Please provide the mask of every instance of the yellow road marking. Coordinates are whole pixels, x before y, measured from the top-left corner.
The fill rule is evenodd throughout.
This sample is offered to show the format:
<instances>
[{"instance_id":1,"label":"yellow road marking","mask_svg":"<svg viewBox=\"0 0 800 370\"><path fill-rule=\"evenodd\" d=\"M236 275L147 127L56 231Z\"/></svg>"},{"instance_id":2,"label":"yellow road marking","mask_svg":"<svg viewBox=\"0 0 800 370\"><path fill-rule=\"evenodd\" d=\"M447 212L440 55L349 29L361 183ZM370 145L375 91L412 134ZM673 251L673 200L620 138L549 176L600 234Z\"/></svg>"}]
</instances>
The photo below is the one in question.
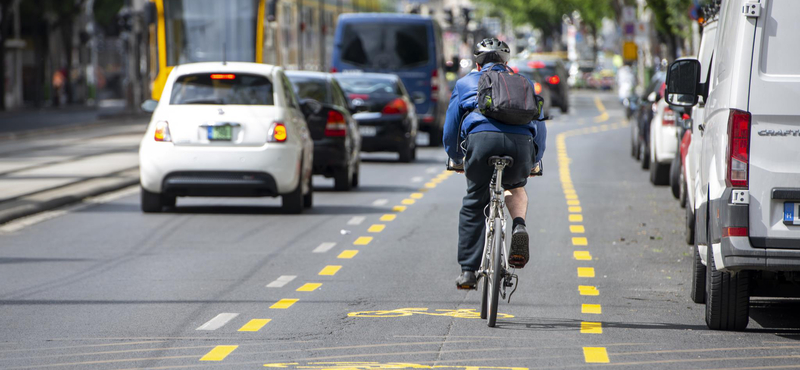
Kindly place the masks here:
<instances>
[{"instance_id":1,"label":"yellow road marking","mask_svg":"<svg viewBox=\"0 0 800 370\"><path fill-rule=\"evenodd\" d=\"M566 200L574 200L578 199L578 196L575 194L566 194L565 197Z\"/></svg>"},{"instance_id":2,"label":"yellow road marking","mask_svg":"<svg viewBox=\"0 0 800 370\"><path fill-rule=\"evenodd\" d=\"M564 192L566 194L576 194L576 191L573 189L565 189Z\"/></svg>"},{"instance_id":3,"label":"yellow road marking","mask_svg":"<svg viewBox=\"0 0 800 370\"><path fill-rule=\"evenodd\" d=\"M420 199L424 196L423 195L422 193L412 193L410 196L410 198L415 199Z\"/></svg>"},{"instance_id":4,"label":"yellow road marking","mask_svg":"<svg viewBox=\"0 0 800 370\"><path fill-rule=\"evenodd\" d=\"M345 250L339 254L337 258L342 259L350 259L354 257L359 251L357 250Z\"/></svg>"},{"instance_id":5,"label":"yellow road marking","mask_svg":"<svg viewBox=\"0 0 800 370\"><path fill-rule=\"evenodd\" d=\"M580 234L585 233L585 229L583 225L570 225L570 232L573 233L578 233Z\"/></svg>"},{"instance_id":6,"label":"yellow road marking","mask_svg":"<svg viewBox=\"0 0 800 370\"><path fill-rule=\"evenodd\" d=\"M384 214L380 219L380 221L388 222L396 219L396 215L392 214Z\"/></svg>"},{"instance_id":7,"label":"yellow road marking","mask_svg":"<svg viewBox=\"0 0 800 370\"><path fill-rule=\"evenodd\" d=\"M594 122L599 123L604 122L609 120L610 116L607 112L603 112L602 114L596 117L594 117ZM592 132L598 132L598 131L597 127L593 127L592 130Z\"/></svg>"},{"instance_id":8,"label":"yellow road marking","mask_svg":"<svg viewBox=\"0 0 800 370\"><path fill-rule=\"evenodd\" d=\"M426 192L430 189L426 188L421 188L417 190L419 191L417 192L424 193Z\"/></svg>"},{"instance_id":9,"label":"yellow road marking","mask_svg":"<svg viewBox=\"0 0 800 370\"><path fill-rule=\"evenodd\" d=\"M415 203L415 200L413 199L405 199L401 201L402 204L407 205L411 205Z\"/></svg>"},{"instance_id":10,"label":"yellow road marking","mask_svg":"<svg viewBox=\"0 0 800 370\"><path fill-rule=\"evenodd\" d=\"M437 185L437 184L433 182L429 182L424 185L426 188L430 188L431 189L436 187Z\"/></svg>"},{"instance_id":11,"label":"yellow road marking","mask_svg":"<svg viewBox=\"0 0 800 370\"><path fill-rule=\"evenodd\" d=\"M567 208L570 213L580 213L582 212L582 208L579 206L571 206Z\"/></svg>"},{"instance_id":12,"label":"yellow road marking","mask_svg":"<svg viewBox=\"0 0 800 370\"><path fill-rule=\"evenodd\" d=\"M200 357L200 361L221 361L227 357L231 353L238 348L238 345L219 345L214 348L201 358Z\"/></svg>"},{"instance_id":13,"label":"yellow road marking","mask_svg":"<svg viewBox=\"0 0 800 370\"><path fill-rule=\"evenodd\" d=\"M319 283L307 283L297 289L296 291L301 292L311 292L315 290L321 286L323 284Z\"/></svg>"},{"instance_id":14,"label":"yellow road marking","mask_svg":"<svg viewBox=\"0 0 800 370\"><path fill-rule=\"evenodd\" d=\"M592 260L592 257L589 251L574 251L573 253L573 257L577 260Z\"/></svg>"},{"instance_id":15,"label":"yellow road marking","mask_svg":"<svg viewBox=\"0 0 800 370\"><path fill-rule=\"evenodd\" d=\"M392 209L393 212L402 212L406 210L408 208L404 206L394 206Z\"/></svg>"},{"instance_id":16,"label":"yellow road marking","mask_svg":"<svg viewBox=\"0 0 800 370\"><path fill-rule=\"evenodd\" d=\"M600 314L602 313L602 309L601 305L597 304L582 304L582 310L581 312L585 314Z\"/></svg>"},{"instance_id":17,"label":"yellow road marking","mask_svg":"<svg viewBox=\"0 0 800 370\"><path fill-rule=\"evenodd\" d=\"M367 237L363 236L358 238L357 238L355 242L352 244L357 245L368 245L373 239L373 237Z\"/></svg>"},{"instance_id":18,"label":"yellow road marking","mask_svg":"<svg viewBox=\"0 0 800 370\"><path fill-rule=\"evenodd\" d=\"M588 241L586 237L573 237L572 240L572 244L575 246L584 246L588 245Z\"/></svg>"},{"instance_id":19,"label":"yellow road marking","mask_svg":"<svg viewBox=\"0 0 800 370\"><path fill-rule=\"evenodd\" d=\"M378 233L384 230L385 229L385 225L381 224L373 224L368 230L368 232L374 233Z\"/></svg>"},{"instance_id":20,"label":"yellow road marking","mask_svg":"<svg viewBox=\"0 0 800 370\"><path fill-rule=\"evenodd\" d=\"M332 276L336 274L341 268L343 266L332 265L328 265L319 272L319 275L326 276Z\"/></svg>"},{"instance_id":21,"label":"yellow road marking","mask_svg":"<svg viewBox=\"0 0 800 370\"><path fill-rule=\"evenodd\" d=\"M568 200L567 203L568 206L578 206L580 205L580 201L578 200Z\"/></svg>"},{"instance_id":22,"label":"yellow road marking","mask_svg":"<svg viewBox=\"0 0 800 370\"><path fill-rule=\"evenodd\" d=\"M281 299L270 307L270 309L287 309L290 307L300 299Z\"/></svg>"},{"instance_id":23,"label":"yellow road marking","mask_svg":"<svg viewBox=\"0 0 800 370\"><path fill-rule=\"evenodd\" d=\"M580 214L570 214L569 217L569 221L572 222L582 222L583 220L583 216Z\"/></svg>"},{"instance_id":24,"label":"yellow road marking","mask_svg":"<svg viewBox=\"0 0 800 370\"><path fill-rule=\"evenodd\" d=\"M591 296L598 296L599 292L597 288L593 286L589 286L579 285L579 289L580 295Z\"/></svg>"},{"instance_id":25,"label":"yellow road marking","mask_svg":"<svg viewBox=\"0 0 800 370\"><path fill-rule=\"evenodd\" d=\"M244 332L254 332L258 331L268 323L272 320L270 319L252 319L237 331Z\"/></svg>"},{"instance_id":26,"label":"yellow road marking","mask_svg":"<svg viewBox=\"0 0 800 370\"><path fill-rule=\"evenodd\" d=\"M595 272L594 268L590 267L578 267L577 269L578 277L594 278L595 276Z\"/></svg>"},{"instance_id":27,"label":"yellow road marking","mask_svg":"<svg viewBox=\"0 0 800 370\"><path fill-rule=\"evenodd\" d=\"M602 112L606 112L606 109L602 103L602 102L599 97L595 97L594 101L598 111Z\"/></svg>"},{"instance_id":28,"label":"yellow road marking","mask_svg":"<svg viewBox=\"0 0 800 370\"><path fill-rule=\"evenodd\" d=\"M581 326L580 333L585 334L602 334L602 328L601 323L597 322L581 322Z\"/></svg>"},{"instance_id":29,"label":"yellow road marking","mask_svg":"<svg viewBox=\"0 0 800 370\"><path fill-rule=\"evenodd\" d=\"M584 347L583 349L585 361L587 363L610 363L606 348L602 347Z\"/></svg>"}]
</instances>

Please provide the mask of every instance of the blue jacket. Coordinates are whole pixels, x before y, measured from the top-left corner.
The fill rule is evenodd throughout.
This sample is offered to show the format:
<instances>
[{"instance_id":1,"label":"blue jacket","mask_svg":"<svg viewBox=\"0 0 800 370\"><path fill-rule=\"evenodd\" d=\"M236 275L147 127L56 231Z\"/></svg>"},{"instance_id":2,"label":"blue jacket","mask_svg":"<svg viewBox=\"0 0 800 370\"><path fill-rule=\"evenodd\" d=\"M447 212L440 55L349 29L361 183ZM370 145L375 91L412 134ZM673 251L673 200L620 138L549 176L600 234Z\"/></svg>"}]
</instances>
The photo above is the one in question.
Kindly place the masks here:
<instances>
[{"instance_id":1,"label":"blue jacket","mask_svg":"<svg viewBox=\"0 0 800 370\"><path fill-rule=\"evenodd\" d=\"M503 124L495 120L485 117L481 114L473 111L476 106L476 99L479 79L482 73L481 71L472 71L457 81L452 93L446 115L443 136L443 143L448 156L456 161L460 161L464 157L459 144L468 134L486 131L530 135L534 137L534 142L538 148L535 161L540 161L545 150L546 138L546 127L544 121L536 120L525 126ZM491 69L504 70L501 65L488 64L483 67L482 71ZM461 122L466 113L468 116Z\"/></svg>"}]
</instances>

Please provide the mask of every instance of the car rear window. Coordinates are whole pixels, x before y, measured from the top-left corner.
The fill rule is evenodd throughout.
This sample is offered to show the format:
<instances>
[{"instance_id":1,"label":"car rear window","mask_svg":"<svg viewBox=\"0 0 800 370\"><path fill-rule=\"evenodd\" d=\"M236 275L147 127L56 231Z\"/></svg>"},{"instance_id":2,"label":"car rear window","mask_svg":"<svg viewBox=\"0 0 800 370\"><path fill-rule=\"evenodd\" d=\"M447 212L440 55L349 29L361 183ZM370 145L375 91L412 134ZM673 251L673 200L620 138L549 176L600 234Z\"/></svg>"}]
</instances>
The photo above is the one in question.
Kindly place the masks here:
<instances>
[{"instance_id":1,"label":"car rear window","mask_svg":"<svg viewBox=\"0 0 800 370\"><path fill-rule=\"evenodd\" d=\"M337 80L344 91L349 95L355 94L362 95L383 95L387 94L398 95L402 94L397 81L392 79L368 77L349 77L337 77Z\"/></svg>"},{"instance_id":2,"label":"car rear window","mask_svg":"<svg viewBox=\"0 0 800 370\"><path fill-rule=\"evenodd\" d=\"M259 75L222 73L205 73L179 76L172 88L170 104L182 105L187 104L235 105L274 105L273 84L268 78Z\"/></svg>"},{"instance_id":3,"label":"car rear window","mask_svg":"<svg viewBox=\"0 0 800 370\"><path fill-rule=\"evenodd\" d=\"M385 69L392 69L411 68L427 64L429 60L429 35L428 26L424 24L408 23L395 23L378 22L374 23L349 23L344 26L342 35L341 52L341 61L366 68Z\"/></svg>"},{"instance_id":4,"label":"car rear window","mask_svg":"<svg viewBox=\"0 0 800 370\"><path fill-rule=\"evenodd\" d=\"M331 104L331 96L327 81L324 79L310 77L296 76L291 76L290 74L289 78L293 86L295 91L300 99L313 99L319 102L327 104Z\"/></svg>"}]
</instances>

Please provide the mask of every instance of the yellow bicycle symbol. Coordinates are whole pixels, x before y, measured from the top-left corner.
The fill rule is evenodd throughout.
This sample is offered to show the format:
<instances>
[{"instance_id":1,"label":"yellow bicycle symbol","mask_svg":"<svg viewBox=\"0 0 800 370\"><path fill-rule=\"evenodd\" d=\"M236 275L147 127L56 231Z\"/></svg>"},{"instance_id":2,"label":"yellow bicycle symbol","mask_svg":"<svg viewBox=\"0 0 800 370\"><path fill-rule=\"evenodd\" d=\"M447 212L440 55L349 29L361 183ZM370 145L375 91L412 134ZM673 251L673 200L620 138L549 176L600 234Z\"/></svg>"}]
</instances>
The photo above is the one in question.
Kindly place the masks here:
<instances>
[{"instance_id":1,"label":"yellow bicycle symbol","mask_svg":"<svg viewBox=\"0 0 800 370\"><path fill-rule=\"evenodd\" d=\"M398 308L400 309L389 310L369 311L353 312L348 314L349 317L389 318L409 316L416 314L423 315L462 318L471 319L480 319L480 314L474 309L458 309L454 310L450 309L436 309L435 312L428 312L429 308ZM508 314L498 313L498 318L512 318L515 316Z\"/></svg>"}]
</instances>

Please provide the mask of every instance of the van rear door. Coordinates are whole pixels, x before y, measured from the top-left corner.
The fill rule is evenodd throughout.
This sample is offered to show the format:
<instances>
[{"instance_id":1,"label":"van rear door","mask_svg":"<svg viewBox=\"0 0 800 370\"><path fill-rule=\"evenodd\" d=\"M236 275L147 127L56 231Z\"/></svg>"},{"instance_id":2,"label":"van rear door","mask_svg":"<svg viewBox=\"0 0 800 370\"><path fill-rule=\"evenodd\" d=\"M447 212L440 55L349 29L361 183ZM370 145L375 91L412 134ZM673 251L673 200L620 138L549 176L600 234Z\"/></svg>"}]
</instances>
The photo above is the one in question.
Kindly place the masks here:
<instances>
[{"instance_id":1,"label":"van rear door","mask_svg":"<svg viewBox=\"0 0 800 370\"><path fill-rule=\"evenodd\" d=\"M796 19L800 12L800 0L761 0L762 12L756 20L757 24L751 75L748 109L751 115L749 162L749 185L750 193L749 222L751 242L754 247L800 249L800 225L798 211L800 200L800 103L800 50L797 39L800 34L800 23Z\"/></svg>"}]
</instances>

